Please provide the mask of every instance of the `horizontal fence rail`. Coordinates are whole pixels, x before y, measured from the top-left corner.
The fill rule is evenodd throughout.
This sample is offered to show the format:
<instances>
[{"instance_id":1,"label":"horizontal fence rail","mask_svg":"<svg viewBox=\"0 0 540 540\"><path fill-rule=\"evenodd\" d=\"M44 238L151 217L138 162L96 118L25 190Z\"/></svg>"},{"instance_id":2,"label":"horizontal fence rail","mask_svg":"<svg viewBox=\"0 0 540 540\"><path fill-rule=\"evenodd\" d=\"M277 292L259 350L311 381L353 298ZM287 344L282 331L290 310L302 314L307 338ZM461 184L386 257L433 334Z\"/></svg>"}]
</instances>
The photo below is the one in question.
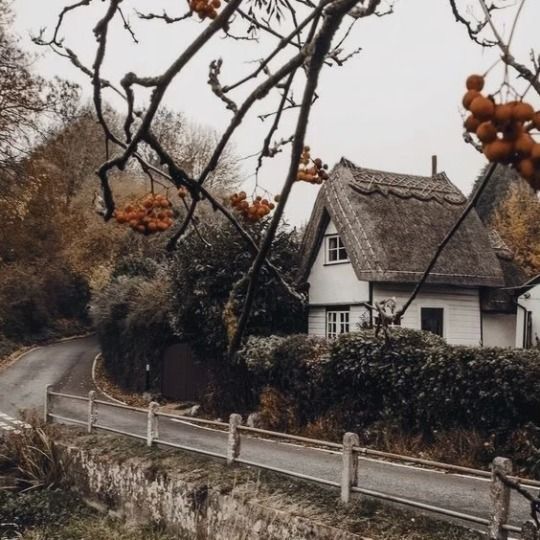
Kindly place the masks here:
<instances>
[{"instance_id":1,"label":"horizontal fence rail","mask_svg":"<svg viewBox=\"0 0 540 540\"><path fill-rule=\"evenodd\" d=\"M93 390L86 396L82 396L52 391L48 385L45 392L44 421L55 420L67 423L86 426L89 433L96 429L123 435L146 441L148 447L157 444L226 460L227 464L238 463L341 489L341 501L346 504L350 501L351 494L356 493L458 519L487 527L489 539L498 540L507 537L508 532L520 533L521 528L508 523L509 505L510 499L508 486L500 480L501 476L521 486L538 487L540 482L533 480L523 480L511 475L511 461L503 458L495 458L492 472L360 447L358 436L353 433L345 433L342 443L333 442L241 425L242 419L240 415L232 414L228 422L189 417L161 411L157 402L151 402L148 408L134 407L124 404L96 399ZM490 491L492 510L489 519L365 488L357 484L359 461L364 455L382 459L411 463L442 470L452 471L490 480L492 484ZM341 477L334 481L301 473L246 459L241 456L241 434L251 434L267 438L299 442L319 448L331 449L331 453L342 455ZM189 424L212 426L227 435L226 449L221 453L165 440L159 434L159 418L166 418ZM144 414L146 418L146 436L106 425L98 421L98 407L116 408ZM58 414L51 410L51 397L87 403L87 419L83 420Z\"/></svg>"}]
</instances>

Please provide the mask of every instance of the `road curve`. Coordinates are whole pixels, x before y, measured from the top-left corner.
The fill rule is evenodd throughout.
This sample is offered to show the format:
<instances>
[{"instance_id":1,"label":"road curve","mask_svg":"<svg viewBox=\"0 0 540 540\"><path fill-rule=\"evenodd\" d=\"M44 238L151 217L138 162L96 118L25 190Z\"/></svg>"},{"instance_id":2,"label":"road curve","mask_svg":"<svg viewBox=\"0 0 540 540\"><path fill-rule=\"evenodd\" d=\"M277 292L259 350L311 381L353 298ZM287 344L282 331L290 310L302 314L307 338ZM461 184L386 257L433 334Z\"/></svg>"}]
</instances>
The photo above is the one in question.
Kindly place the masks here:
<instances>
[{"instance_id":1,"label":"road curve","mask_svg":"<svg viewBox=\"0 0 540 540\"><path fill-rule=\"evenodd\" d=\"M92 336L41 347L26 354L14 364L0 371L0 415L14 417L20 409L42 407L45 385L52 384L55 391L86 396L89 390L95 389L91 375L92 363L99 349L96 338ZM486 480L369 459L361 458L359 465L359 485L365 488L485 518L489 517L489 482ZM341 471L341 457L337 453L244 436L242 440L241 457L250 461L338 482ZM160 439L224 455L226 446L226 434L180 421L160 418ZM146 432L146 414L100 405L98 409L98 423L144 436ZM87 411L85 403L53 398L52 411L67 417L85 420ZM525 500L513 494L511 509L512 523L519 526L528 519L529 510Z\"/></svg>"}]
</instances>

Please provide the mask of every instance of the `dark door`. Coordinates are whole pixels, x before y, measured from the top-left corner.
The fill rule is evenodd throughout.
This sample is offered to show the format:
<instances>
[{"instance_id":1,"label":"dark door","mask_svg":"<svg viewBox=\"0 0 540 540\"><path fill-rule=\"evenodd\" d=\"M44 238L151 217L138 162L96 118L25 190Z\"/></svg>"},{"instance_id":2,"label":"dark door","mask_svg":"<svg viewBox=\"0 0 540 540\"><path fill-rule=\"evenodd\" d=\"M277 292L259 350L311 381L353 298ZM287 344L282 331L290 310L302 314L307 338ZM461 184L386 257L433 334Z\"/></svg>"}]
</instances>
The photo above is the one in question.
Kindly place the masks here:
<instances>
[{"instance_id":1,"label":"dark door","mask_svg":"<svg viewBox=\"0 0 540 540\"><path fill-rule=\"evenodd\" d=\"M428 331L433 333L442 337L444 328L443 329L444 312L444 308L421 308L421 326L422 330Z\"/></svg>"},{"instance_id":2,"label":"dark door","mask_svg":"<svg viewBox=\"0 0 540 540\"><path fill-rule=\"evenodd\" d=\"M197 401L206 387L208 379L208 375L206 367L203 362L198 361L191 348L187 343L179 343L167 348L164 354L162 377L162 394L168 398L180 401Z\"/></svg>"}]
</instances>

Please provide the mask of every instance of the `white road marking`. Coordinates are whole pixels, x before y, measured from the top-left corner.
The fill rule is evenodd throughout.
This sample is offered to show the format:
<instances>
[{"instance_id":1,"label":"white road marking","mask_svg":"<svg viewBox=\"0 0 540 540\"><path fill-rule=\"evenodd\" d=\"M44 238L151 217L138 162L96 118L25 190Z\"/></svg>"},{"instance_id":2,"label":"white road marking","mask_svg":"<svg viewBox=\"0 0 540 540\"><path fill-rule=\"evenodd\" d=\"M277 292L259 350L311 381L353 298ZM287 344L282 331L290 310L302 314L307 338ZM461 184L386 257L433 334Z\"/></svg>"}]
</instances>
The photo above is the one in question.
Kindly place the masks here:
<instances>
[{"instance_id":1,"label":"white road marking","mask_svg":"<svg viewBox=\"0 0 540 540\"><path fill-rule=\"evenodd\" d=\"M13 418L5 413L0 412L0 429L18 434L22 433L17 427L25 429L30 429L31 425L19 420Z\"/></svg>"},{"instance_id":2,"label":"white road marking","mask_svg":"<svg viewBox=\"0 0 540 540\"><path fill-rule=\"evenodd\" d=\"M29 424L19 420L10 419L10 422L14 424L22 427L26 429L31 429L32 426Z\"/></svg>"}]
</instances>

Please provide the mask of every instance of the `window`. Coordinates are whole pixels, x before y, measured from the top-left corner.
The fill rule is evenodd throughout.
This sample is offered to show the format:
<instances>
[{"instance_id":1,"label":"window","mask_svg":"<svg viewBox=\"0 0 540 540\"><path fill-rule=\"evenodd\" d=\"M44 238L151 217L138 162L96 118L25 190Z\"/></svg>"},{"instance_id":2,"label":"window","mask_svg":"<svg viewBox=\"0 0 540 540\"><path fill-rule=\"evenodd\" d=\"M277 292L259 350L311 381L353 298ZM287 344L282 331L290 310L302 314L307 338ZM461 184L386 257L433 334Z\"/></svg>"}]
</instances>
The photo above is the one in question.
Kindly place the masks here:
<instances>
[{"instance_id":1,"label":"window","mask_svg":"<svg viewBox=\"0 0 540 540\"><path fill-rule=\"evenodd\" d=\"M421 329L443 337L443 332L444 308L421 308Z\"/></svg>"},{"instance_id":2,"label":"window","mask_svg":"<svg viewBox=\"0 0 540 540\"><path fill-rule=\"evenodd\" d=\"M339 235L334 235L326 237L327 247L327 252L326 263L333 263L345 261L348 261L348 257L346 249Z\"/></svg>"},{"instance_id":3,"label":"window","mask_svg":"<svg viewBox=\"0 0 540 540\"><path fill-rule=\"evenodd\" d=\"M349 309L337 311L335 310L327 310L327 338L332 339L337 338L340 334L349 332Z\"/></svg>"}]
</instances>

